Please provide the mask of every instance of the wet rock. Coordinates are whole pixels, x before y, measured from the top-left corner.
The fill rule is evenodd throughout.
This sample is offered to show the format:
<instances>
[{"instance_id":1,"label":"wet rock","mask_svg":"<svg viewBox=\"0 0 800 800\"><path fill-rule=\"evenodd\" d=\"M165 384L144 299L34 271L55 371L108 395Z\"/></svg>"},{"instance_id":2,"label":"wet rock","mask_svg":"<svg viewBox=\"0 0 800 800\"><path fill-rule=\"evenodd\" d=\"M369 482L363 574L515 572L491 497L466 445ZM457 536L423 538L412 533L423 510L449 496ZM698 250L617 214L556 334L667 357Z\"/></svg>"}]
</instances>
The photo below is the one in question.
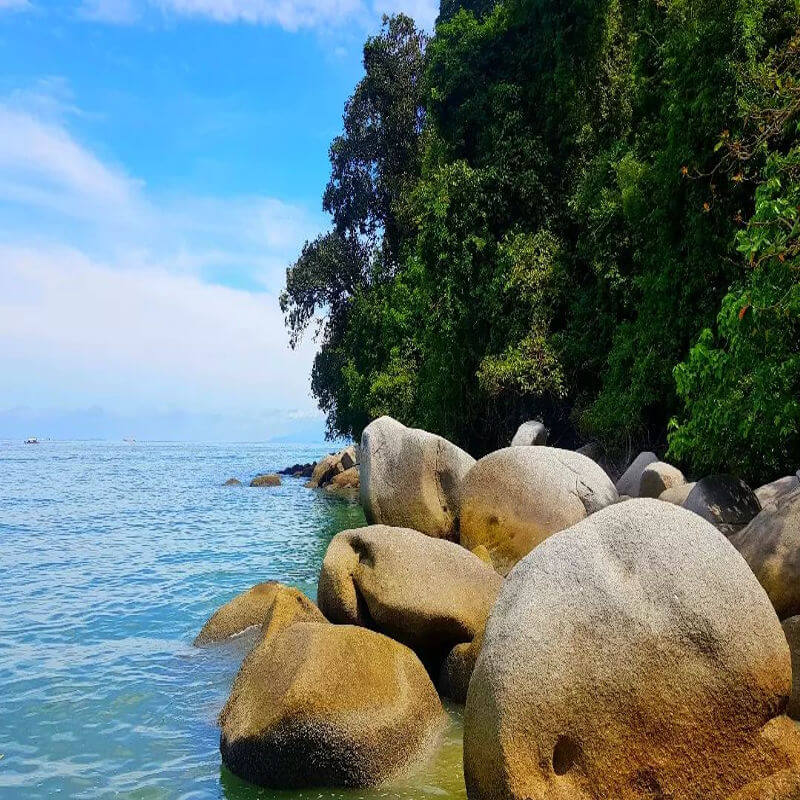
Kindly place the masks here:
<instances>
[{"instance_id":1,"label":"wet rock","mask_svg":"<svg viewBox=\"0 0 800 800\"><path fill-rule=\"evenodd\" d=\"M437 693L424 668L411 649L366 628L315 623L298 623L261 642L244 661L219 720L222 728L220 747L223 761L233 773L254 784L281 789L308 787L369 787L408 770L432 748L445 718Z\"/></svg>"},{"instance_id":2,"label":"wet rock","mask_svg":"<svg viewBox=\"0 0 800 800\"><path fill-rule=\"evenodd\" d=\"M303 464L297 463L281 470L277 473L280 475L290 476L299 478L302 477L311 477L317 462Z\"/></svg>"},{"instance_id":3,"label":"wet rock","mask_svg":"<svg viewBox=\"0 0 800 800\"><path fill-rule=\"evenodd\" d=\"M489 551L494 566L502 574L507 574L514 564L547 537L574 524L594 512L618 500L618 495L610 479L601 467L586 457L572 451L540 446L536 447L512 447L493 452L478 461L463 480L460 523L460 541L466 548L472 550L482 545Z\"/></svg>"},{"instance_id":4,"label":"wet rock","mask_svg":"<svg viewBox=\"0 0 800 800\"><path fill-rule=\"evenodd\" d=\"M644 800L648 798L680 798L684 800L724 800L747 783L799 763L800 743L795 725L781 713L791 690L791 666L785 637L767 597L733 547L710 523L676 506L650 499L638 499L608 507L537 546L508 576L487 623L483 643L468 690L464 732L464 767L469 800Z\"/></svg>"},{"instance_id":5,"label":"wet rock","mask_svg":"<svg viewBox=\"0 0 800 800\"><path fill-rule=\"evenodd\" d=\"M298 590L274 581L270 581L258 584L238 595L217 610L207 621L194 641L195 647L221 641L241 633L255 626L262 627L277 599L289 598L294 604L303 607L311 614L320 612L313 603Z\"/></svg>"},{"instance_id":6,"label":"wet rock","mask_svg":"<svg viewBox=\"0 0 800 800\"><path fill-rule=\"evenodd\" d=\"M470 455L445 439L422 430L408 428L390 417L384 416L368 425L361 437L360 498L368 523L412 528L436 538L456 538L461 481L475 461Z\"/></svg>"},{"instance_id":7,"label":"wet rock","mask_svg":"<svg viewBox=\"0 0 800 800\"><path fill-rule=\"evenodd\" d=\"M359 488L359 468L354 466L336 475L325 487L327 491L338 492L336 491L352 490L357 491Z\"/></svg>"},{"instance_id":8,"label":"wet rock","mask_svg":"<svg viewBox=\"0 0 800 800\"><path fill-rule=\"evenodd\" d=\"M230 478L222 485L225 486L240 486L243 484L238 479L234 478Z\"/></svg>"},{"instance_id":9,"label":"wet rock","mask_svg":"<svg viewBox=\"0 0 800 800\"><path fill-rule=\"evenodd\" d=\"M251 482L250 487L276 487L281 485L281 478L276 474L257 475Z\"/></svg>"},{"instance_id":10,"label":"wet rock","mask_svg":"<svg viewBox=\"0 0 800 800\"><path fill-rule=\"evenodd\" d=\"M536 420L532 420L521 424L517 430L511 442L511 446L537 446L546 445L547 441L548 433L547 429L541 421Z\"/></svg>"},{"instance_id":11,"label":"wet rock","mask_svg":"<svg viewBox=\"0 0 800 800\"><path fill-rule=\"evenodd\" d=\"M697 514L710 522L727 536L731 536L751 522L761 509L758 499L744 481L731 475L711 475L698 481L683 504L685 508Z\"/></svg>"},{"instance_id":12,"label":"wet rock","mask_svg":"<svg viewBox=\"0 0 800 800\"><path fill-rule=\"evenodd\" d=\"M356 451L355 447L351 445L343 450L325 457L318 462L314 468L310 480L306 485L307 488L322 488L328 485L338 475L352 468L356 463Z\"/></svg>"}]
</instances>

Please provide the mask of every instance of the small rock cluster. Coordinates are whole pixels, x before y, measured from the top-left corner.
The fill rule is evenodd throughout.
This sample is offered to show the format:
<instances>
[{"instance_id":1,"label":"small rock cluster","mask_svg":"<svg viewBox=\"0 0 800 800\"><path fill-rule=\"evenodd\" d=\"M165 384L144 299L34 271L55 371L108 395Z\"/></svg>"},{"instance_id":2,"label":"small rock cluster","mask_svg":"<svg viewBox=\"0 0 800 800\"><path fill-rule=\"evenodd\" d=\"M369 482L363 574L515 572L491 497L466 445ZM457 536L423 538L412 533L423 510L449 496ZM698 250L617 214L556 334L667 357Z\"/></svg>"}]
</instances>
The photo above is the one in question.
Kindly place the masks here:
<instances>
[{"instance_id":1,"label":"small rock cluster","mask_svg":"<svg viewBox=\"0 0 800 800\"><path fill-rule=\"evenodd\" d=\"M359 446L326 457L315 466L308 485L314 487L356 483L369 526L335 535L322 561L316 604L296 589L275 583L260 584L232 600L209 619L194 643L205 646L254 627L260 639L243 663L220 719L222 759L231 771L254 783L277 788L376 785L416 766L437 742L444 714L439 696L464 703L464 772L469 800L769 800L800 798L800 730L790 717L800 716L800 476L789 476L754 491L734 476L712 475L693 482L653 453L639 454L615 484L586 447L573 451L546 446L547 429L537 420L522 425L511 446L476 460L447 440L384 416L366 427Z\"/></svg>"}]
</instances>

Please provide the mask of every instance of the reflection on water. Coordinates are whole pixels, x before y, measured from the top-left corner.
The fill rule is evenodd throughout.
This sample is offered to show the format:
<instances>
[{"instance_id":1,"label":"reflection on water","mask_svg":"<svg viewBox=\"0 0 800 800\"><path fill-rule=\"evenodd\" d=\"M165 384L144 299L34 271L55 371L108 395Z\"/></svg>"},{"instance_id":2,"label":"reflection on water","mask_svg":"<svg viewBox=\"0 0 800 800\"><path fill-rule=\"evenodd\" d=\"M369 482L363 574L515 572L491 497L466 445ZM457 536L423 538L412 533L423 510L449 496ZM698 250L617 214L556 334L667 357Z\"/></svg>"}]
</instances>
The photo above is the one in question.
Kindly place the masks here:
<instances>
[{"instance_id":1,"label":"reflection on water","mask_svg":"<svg viewBox=\"0 0 800 800\"><path fill-rule=\"evenodd\" d=\"M195 649L190 643L208 616L231 597L259 581L278 578L314 596L318 571L329 540L337 531L365 523L359 505L304 489L300 480L288 479L274 490L220 486L230 476L247 481L255 474L320 457L326 448L255 445L48 443L34 447L0 442L0 743L0 798L48 798L53 797L165 799L282 797L287 798L464 797L457 713L437 757L416 777L376 791L344 794L340 792L270 793L245 785L220 768L216 719L248 643L245 638L217 648Z\"/></svg>"}]
</instances>

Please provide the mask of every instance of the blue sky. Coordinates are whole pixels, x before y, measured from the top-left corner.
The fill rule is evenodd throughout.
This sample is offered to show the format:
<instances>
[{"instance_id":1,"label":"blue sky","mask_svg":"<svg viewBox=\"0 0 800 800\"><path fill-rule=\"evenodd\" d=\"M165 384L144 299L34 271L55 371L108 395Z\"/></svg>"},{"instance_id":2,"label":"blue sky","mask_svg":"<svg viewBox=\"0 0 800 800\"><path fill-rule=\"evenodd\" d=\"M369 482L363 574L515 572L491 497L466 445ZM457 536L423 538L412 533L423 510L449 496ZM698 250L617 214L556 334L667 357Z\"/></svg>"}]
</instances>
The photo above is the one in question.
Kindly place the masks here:
<instances>
[{"instance_id":1,"label":"blue sky","mask_svg":"<svg viewBox=\"0 0 800 800\"><path fill-rule=\"evenodd\" d=\"M318 438L323 423L308 393L313 341L290 352L277 300L287 266L303 242L327 225L319 201L328 175L327 146L340 127L343 104L360 76L362 40L379 28L382 13L403 10L430 30L439 3L429 0L0 0L0 439L27 436L117 436L122 431L146 437L258 439L295 432L303 439Z\"/></svg>"}]
</instances>

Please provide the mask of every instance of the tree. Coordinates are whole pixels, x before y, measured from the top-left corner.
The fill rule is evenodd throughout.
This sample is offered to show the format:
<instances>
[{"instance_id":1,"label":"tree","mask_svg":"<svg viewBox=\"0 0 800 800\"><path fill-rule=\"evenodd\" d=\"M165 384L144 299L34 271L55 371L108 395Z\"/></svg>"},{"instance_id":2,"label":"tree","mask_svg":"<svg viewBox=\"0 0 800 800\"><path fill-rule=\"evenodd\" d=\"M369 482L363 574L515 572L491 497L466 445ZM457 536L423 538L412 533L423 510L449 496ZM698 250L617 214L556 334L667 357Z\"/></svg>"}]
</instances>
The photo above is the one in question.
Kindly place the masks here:
<instances>
[{"instance_id":1,"label":"tree","mask_svg":"<svg viewBox=\"0 0 800 800\"><path fill-rule=\"evenodd\" d=\"M424 117L422 102L422 78L426 38L406 15L384 18L381 34L370 38L363 49L365 74L345 106L343 132L330 147L331 177L324 193L323 208L332 215L333 230L305 244L297 261L288 268L285 288L279 299L294 348L314 319L320 346L312 376L312 391L328 414L328 431L332 435L359 433L367 413L354 410L359 396L355 391L356 378L353 353L363 347L368 364L381 354L371 330L359 328L360 339L352 336L354 313L370 304L364 298L379 295L380 285L390 279L400 257L400 249L410 225L405 203L420 170L421 133Z\"/></svg>"}]
</instances>

